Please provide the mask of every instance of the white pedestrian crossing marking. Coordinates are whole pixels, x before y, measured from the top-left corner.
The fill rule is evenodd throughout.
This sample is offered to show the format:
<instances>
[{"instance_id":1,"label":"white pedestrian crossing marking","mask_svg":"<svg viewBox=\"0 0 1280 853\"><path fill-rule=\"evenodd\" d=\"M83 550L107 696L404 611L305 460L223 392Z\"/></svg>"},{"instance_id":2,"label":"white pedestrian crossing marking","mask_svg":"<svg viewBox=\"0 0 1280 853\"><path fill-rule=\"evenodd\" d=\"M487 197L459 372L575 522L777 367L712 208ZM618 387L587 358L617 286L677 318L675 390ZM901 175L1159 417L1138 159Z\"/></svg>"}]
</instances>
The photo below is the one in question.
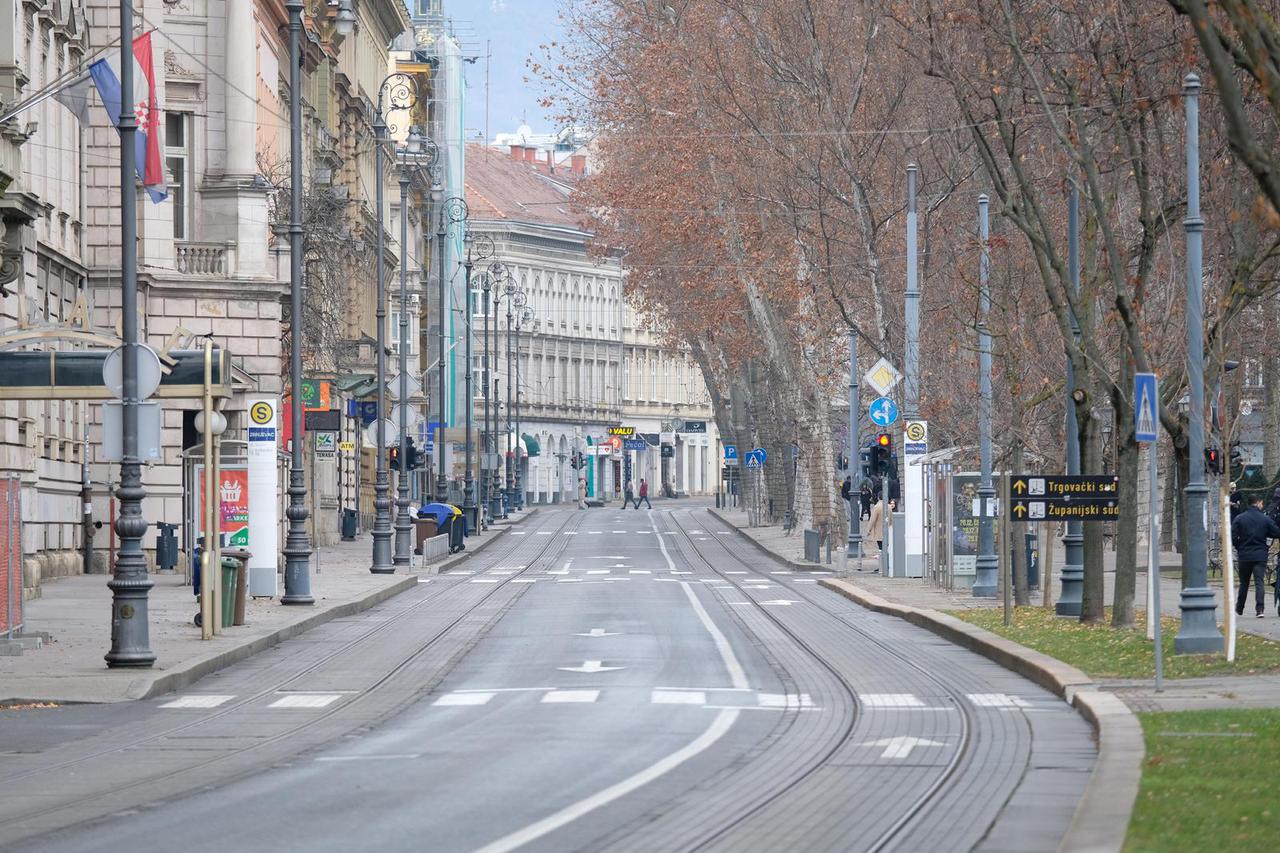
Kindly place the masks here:
<instances>
[{"instance_id":1,"label":"white pedestrian crossing marking","mask_svg":"<svg viewBox=\"0 0 1280 853\"><path fill-rule=\"evenodd\" d=\"M554 531L538 531L537 530L536 535L546 535L548 536L553 535Z\"/></svg>"},{"instance_id":2,"label":"white pedestrian crossing marking","mask_svg":"<svg viewBox=\"0 0 1280 853\"><path fill-rule=\"evenodd\" d=\"M978 707L1002 708L1026 708L1031 706L1022 698L1002 693L985 693L983 694L968 694L968 698Z\"/></svg>"},{"instance_id":3,"label":"white pedestrian crossing marking","mask_svg":"<svg viewBox=\"0 0 1280 853\"><path fill-rule=\"evenodd\" d=\"M529 584L534 583L538 580L535 578L515 578L510 581L513 583Z\"/></svg>"},{"instance_id":4,"label":"white pedestrian crossing marking","mask_svg":"<svg viewBox=\"0 0 1280 853\"><path fill-rule=\"evenodd\" d=\"M546 693L541 699L541 703L551 704L560 703L593 703L597 701L600 691L596 690L553 690Z\"/></svg>"},{"instance_id":5,"label":"white pedestrian crossing marking","mask_svg":"<svg viewBox=\"0 0 1280 853\"><path fill-rule=\"evenodd\" d=\"M483 705L490 701L496 694L492 692L469 692L463 693L454 692L443 695L433 702L433 706L470 706Z\"/></svg>"},{"instance_id":6,"label":"white pedestrian crossing marking","mask_svg":"<svg viewBox=\"0 0 1280 853\"><path fill-rule=\"evenodd\" d=\"M501 581L497 578L472 578L469 583L482 584L495 584Z\"/></svg>"},{"instance_id":7,"label":"white pedestrian crossing marking","mask_svg":"<svg viewBox=\"0 0 1280 853\"><path fill-rule=\"evenodd\" d=\"M809 693L792 694L758 693L757 698L758 706L773 708L809 708L814 706Z\"/></svg>"},{"instance_id":8,"label":"white pedestrian crossing marking","mask_svg":"<svg viewBox=\"0 0 1280 853\"><path fill-rule=\"evenodd\" d=\"M270 704L269 708L304 708L313 709L324 708L342 698L342 694L332 693L317 693L315 694L296 694L283 696Z\"/></svg>"},{"instance_id":9,"label":"white pedestrian crossing marking","mask_svg":"<svg viewBox=\"0 0 1280 853\"><path fill-rule=\"evenodd\" d=\"M564 530L563 535L577 535L577 531L565 531Z\"/></svg>"},{"instance_id":10,"label":"white pedestrian crossing marking","mask_svg":"<svg viewBox=\"0 0 1280 853\"><path fill-rule=\"evenodd\" d=\"M610 570L606 569L598 569L594 570L589 570L585 573L588 575L606 575L610 574Z\"/></svg>"},{"instance_id":11,"label":"white pedestrian crossing marking","mask_svg":"<svg viewBox=\"0 0 1280 853\"><path fill-rule=\"evenodd\" d=\"M897 693L890 693L886 694L860 694L859 698L865 707L894 708L910 708L923 707L925 703L913 694Z\"/></svg>"},{"instance_id":12,"label":"white pedestrian crossing marking","mask_svg":"<svg viewBox=\"0 0 1280 853\"><path fill-rule=\"evenodd\" d=\"M511 535L515 536L524 535L525 535L526 531L511 531Z\"/></svg>"},{"instance_id":13,"label":"white pedestrian crossing marking","mask_svg":"<svg viewBox=\"0 0 1280 853\"><path fill-rule=\"evenodd\" d=\"M777 570L769 572L772 575L791 575L794 573L789 570Z\"/></svg>"},{"instance_id":14,"label":"white pedestrian crossing marking","mask_svg":"<svg viewBox=\"0 0 1280 853\"><path fill-rule=\"evenodd\" d=\"M215 708L233 699L234 695L206 694L193 694L184 696L161 705L158 707L173 709L208 709Z\"/></svg>"},{"instance_id":15,"label":"white pedestrian crossing marking","mask_svg":"<svg viewBox=\"0 0 1280 853\"><path fill-rule=\"evenodd\" d=\"M748 572L740 570L730 570L725 572L725 574L734 575L744 575Z\"/></svg>"},{"instance_id":16,"label":"white pedestrian crossing marking","mask_svg":"<svg viewBox=\"0 0 1280 853\"><path fill-rule=\"evenodd\" d=\"M706 705L706 693L701 691L682 691L662 690L654 689L651 695L651 702L655 704L679 704Z\"/></svg>"},{"instance_id":17,"label":"white pedestrian crossing marking","mask_svg":"<svg viewBox=\"0 0 1280 853\"><path fill-rule=\"evenodd\" d=\"M650 575L652 572L649 570L645 570L631 569L628 574L635 575Z\"/></svg>"}]
</instances>

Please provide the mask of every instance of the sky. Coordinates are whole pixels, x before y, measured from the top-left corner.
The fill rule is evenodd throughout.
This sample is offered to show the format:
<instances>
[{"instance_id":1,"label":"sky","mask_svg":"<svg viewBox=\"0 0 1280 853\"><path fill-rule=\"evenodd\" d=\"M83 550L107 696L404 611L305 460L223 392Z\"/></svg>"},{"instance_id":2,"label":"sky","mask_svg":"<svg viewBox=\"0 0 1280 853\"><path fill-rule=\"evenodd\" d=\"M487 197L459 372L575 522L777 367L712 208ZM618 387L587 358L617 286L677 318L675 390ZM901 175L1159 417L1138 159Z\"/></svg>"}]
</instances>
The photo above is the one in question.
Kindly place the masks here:
<instances>
[{"instance_id":1,"label":"sky","mask_svg":"<svg viewBox=\"0 0 1280 853\"><path fill-rule=\"evenodd\" d=\"M445 13L453 19L465 54L478 57L476 62L466 65L467 95L466 133L469 140L485 128L485 47L488 40L491 55L489 69L489 140L497 133L515 131L522 122L529 124L535 132L547 132L555 129L538 102L542 91L540 83L524 81L528 74L526 61L530 54L540 55L539 45L562 38L563 32L559 24L559 11L565 0L445 0Z\"/></svg>"}]
</instances>

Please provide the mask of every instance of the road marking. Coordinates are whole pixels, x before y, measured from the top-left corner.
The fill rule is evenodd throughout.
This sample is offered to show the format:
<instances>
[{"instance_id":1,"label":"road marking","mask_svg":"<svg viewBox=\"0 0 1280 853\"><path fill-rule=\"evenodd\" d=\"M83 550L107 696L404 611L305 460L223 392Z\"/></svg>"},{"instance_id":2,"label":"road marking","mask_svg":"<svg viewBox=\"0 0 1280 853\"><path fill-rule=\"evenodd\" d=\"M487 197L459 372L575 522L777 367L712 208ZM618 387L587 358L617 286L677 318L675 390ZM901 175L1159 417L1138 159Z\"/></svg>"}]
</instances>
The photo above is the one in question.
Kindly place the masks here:
<instances>
[{"instance_id":1,"label":"road marking","mask_svg":"<svg viewBox=\"0 0 1280 853\"><path fill-rule=\"evenodd\" d=\"M732 648L725 636L711 619L690 584L686 582L681 582L681 587L684 591L700 621L711 637L729 673L732 686L736 688L744 688L749 685L745 673Z\"/></svg>"},{"instance_id":2,"label":"road marking","mask_svg":"<svg viewBox=\"0 0 1280 853\"><path fill-rule=\"evenodd\" d=\"M235 698L234 695L206 694L191 694L173 700L158 707L172 709L208 709L217 707Z\"/></svg>"},{"instance_id":3,"label":"road marking","mask_svg":"<svg viewBox=\"0 0 1280 853\"><path fill-rule=\"evenodd\" d=\"M621 560L626 558L625 555L596 555L595 559L612 559Z\"/></svg>"},{"instance_id":4,"label":"road marking","mask_svg":"<svg viewBox=\"0 0 1280 853\"><path fill-rule=\"evenodd\" d=\"M789 709L794 708L810 708L814 707L810 694L806 693L795 694L785 693L781 694L771 693L758 693L757 702L760 707Z\"/></svg>"},{"instance_id":5,"label":"road marking","mask_svg":"<svg viewBox=\"0 0 1280 853\"><path fill-rule=\"evenodd\" d=\"M546 835L585 815L622 797L653 781L709 748L731 728L739 713L735 709L720 712L705 732L681 749L665 757L649 767L595 794L585 798L545 818L482 847L475 853L507 853Z\"/></svg>"},{"instance_id":6,"label":"road marking","mask_svg":"<svg viewBox=\"0 0 1280 853\"><path fill-rule=\"evenodd\" d=\"M904 759L908 757L913 749L920 747L937 747L946 745L942 743L926 739L907 736L894 737L864 742L860 746L883 747L883 751L879 757L883 759Z\"/></svg>"},{"instance_id":7,"label":"road marking","mask_svg":"<svg viewBox=\"0 0 1280 853\"><path fill-rule=\"evenodd\" d=\"M402 753L400 754L355 755L321 756L316 758L315 761L322 762L365 761L392 760L410 760L419 758L421 754Z\"/></svg>"},{"instance_id":8,"label":"road marking","mask_svg":"<svg viewBox=\"0 0 1280 853\"><path fill-rule=\"evenodd\" d=\"M557 669L564 671L587 673L596 673L620 670L626 667L621 667L603 666L601 660L586 660L581 666L567 667L557 667Z\"/></svg>"},{"instance_id":9,"label":"road marking","mask_svg":"<svg viewBox=\"0 0 1280 853\"><path fill-rule=\"evenodd\" d=\"M670 573L674 575L688 575L694 573L690 571L685 571L672 569Z\"/></svg>"},{"instance_id":10,"label":"road marking","mask_svg":"<svg viewBox=\"0 0 1280 853\"><path fill-rule=\"evenodd\" d=\"M420 584L430 583L431 579L429 578L418 578L417 582Z\"/></svg>"},{"instance_id":11,"label":"road marking","mask_svg":"<svg viewBox=\"0 0 1280 853\"><path fill-rule=\"evenodd\" d=\"M296 694L283 696L270 704L269 708L323 708L342 698L342 694L334 693L316 693L314 694Z\"/></svg>"},{"instance_id":12,"label":"road marking","mask_svg":"<svg viewBox=\"0 0 1280 853\"><path fill-rule=\"evenodd\" d=\"M791 575L795 572L788 570L778 570L776 571L771 571L770 574L773 575Z\"/></svg>"},{"instance_id":13,"label":"road marking","mask_svg":"<svg viewBox=\"0 0 1280 853\"><path fill-rule=\"evenodd\" d=\"M557 583L578 583L582 582L582 578L563 577L557 579Z\"/></svg>"},{"instance_id":14,"label":"road marking","mask_svg":"<svg viewBox=\"0 0 1280 853\"><path fill-rule=\"evenodd\" d=\"M723 531L717 531L715 532L719 535L730 535L730 531L725 531L721 530Z\"/></svg>"},{"instance_id":15,"label":"road marking","mask_svg":"<svg viewBox=\"0 0 1280 853\"><path fill-rule=\"evenodd\" d=\"M447 574L462 576L469 576L475 573L472 571L452 571Z\"/></svg>"},{"instance_id":16,"label":"road marking","mask_svg":"<svg viewBox=\"0 0 1280 853\"><path fill-rule=\"evenodd\" d=\"M630 568L632 567L626 564L618 563L611 566L610 568Z\"/></svg>"},{"instance_id":17,"label":"road marking","mask_svg":"<svg viewBox=\"0 0 1280 853\"><path fill-rule=\"evenodd\" d=\"M612 533L615 534L624 534L628 532L629 531L623 530L613 530Z\"/></svg>"},{"instance_id":18,"label":"road marking","mask_svg":"<svg viewBox=\"0 0 1280 853\"><path fill-rule=\"evenodd\" d=\"M654 689L651 695L651 702L655 704L679 704L706 705L706 693L699 691L682 691L662 690Z\"/></svg>"},{"instance_id":19,"label":"road marking","mask_svg":"<svg viewBox=\"0 0 1280 853\"><path fill-rule=\"evenodd\" d=\"M546 574L553 575L567 575L569 572L567 568L562 569L554 570L549 570Z\"/></svg>"},{"instance_id":20,"label":"road marking","mask_svg":"<svg viewBox=\"0 0 1280 853\"><path fill-rule=\"evenodd\" d=\"M471 706L484 705L494 697L496 691L479 691L471 692L455 691L442 696L432 703L433 706Z\"/></svg>"},{"instance_id":21,"label":"road marking","mask_svg":"<svg viewBox=\"0 0 1280 853\"><path fill-rule=\"evenodd\" d=\"M818 582L813 579L796 579L791 582L798 584L815 584Z\"/></svg>"},{"instance_id":22,"label":"road marking","mask_svg":"<svg viewBox=\"0 0 1280 853\"><path fill-rule=\"evenodd\" d=\"M531 584L536 582L538 580L535 578L513 578L510 583L525 584Z\"/></svg>"},{"instance_id":23,"label":"road marking","mask_svg":"<svg viewBox=\"0 0 1280 853\"><path fill-rule=\"evenodd\" d=\"M891 693L892 694L859 694L858 698L866 707L894 708L923 707L925 703L913 694Z\"/></svg>"},{"instance_id":24,"label":"road marking","mask_svg":"<svg viewBox=\"0 0 1280 853\"><path fill-rule=\"evenodd\" d=\"M1002 693L990 693L988 694L967 694L968 698L978 707L1002 708L1026 708L1031 706L1022 698Z\"/></svg>"},{"instance_id":25,"label":"road marking","mask_svg":"<svg viewBox=\"0 0 1280 853\"><path fill-rule=\"evenodd\" d=\"M511 575L515 573L514 570L496 570L490 570L487 574L501 576Z\"/></svg>"},{"instance_id":26,"label":"road marking","mask_svg":"<svg viewBox=\"0 0 1280 853\"><path fill-rule=\"evenodd\" d=\"M607 632L602 628L591 628L589 632L585 633L577 633L576 636L589 637L595 638L620 635L616 632Z\"/></svg>"},{"instance_id":27,"label":"road marking","mask_svg":"<svg viewBox=\"0 0 1280 853\"><path fill-rule=\"evenodd\" d=\"M595 570L589 570L585 573L588 575L606 575L610 574L610 570L606 569L599 569Z\"/></svg>"},{"instance_id":28,"label":"road marking","mask_svg":"<svg viewBox=\"0 0 1280 853\"><path fill-rule=\"evenodd\" d=\"M496 578L473 578L468 582L478 584L495 584L500 582L500 579Z\"/></svg>"},{"instance_id":29,"label":"road marking","mask_svg":"<svg viewBox=\"0 0 1280 853\"><path fill-rule=\"evenodd\" d=\"M733 570L729 571L725 571L725 574L734 575L744 575L748 573L746 571L738 570Z\"/></svg>"},{"instance_id":30,"label":"road marking","mask_svg":"<svg viewBox=\"0 0 1280 853\"><path fill-rule=\"evenodd\" d=\"M758 602L763 606L789 606L800 602L791 600L781 599L773 600Z\"/></svg>"},{"instance_id":31,"label":"road marking","mask_svg":"<svg viewBox=\"0 0 1280 853\"><path fill-rule=\"evenodd\" d=\"M628 574L635 575L649 575L653 573L649 570L645 570L631 569Z\"/></svg>"},{"instance_id":32,"label":"road marking","mask_svg":"<svg viewBox=\"0 0 1280 853\"><path fill-rule=\"evenodd\" d=\"M564 530L563 535L577 535L577 531L565 531Z\"/></svg>"},{"instance_id":33,"label":"road marking","mask_svg":"<svg viewBox=\"0 0 1280 853\"><path fill-rule=\"evenodd\" d=\"M600 690L554 690L545 694L540 701L547 704L562 703L594 703L599 697Z\"/></svg>"},{"instance_id":34,"label":"road marking","mask_svg":"<svg viewBox=\"0 0 1280 853\"><path fill-rule=\"evenodd\" d=\"M526 535L526 531L511 531L511 535L515 536Z\"/></svg>"},{"instance_id":35,"label":"road marking","mask_svg":"<svg viewBox=\"0 0 1280 853\"><path fill-rule=\"evenodd\" d=\"M546 535L548 536L553 535L554 531L538 531L537 530L536 535Z\"/></svg>"}]
</instances>

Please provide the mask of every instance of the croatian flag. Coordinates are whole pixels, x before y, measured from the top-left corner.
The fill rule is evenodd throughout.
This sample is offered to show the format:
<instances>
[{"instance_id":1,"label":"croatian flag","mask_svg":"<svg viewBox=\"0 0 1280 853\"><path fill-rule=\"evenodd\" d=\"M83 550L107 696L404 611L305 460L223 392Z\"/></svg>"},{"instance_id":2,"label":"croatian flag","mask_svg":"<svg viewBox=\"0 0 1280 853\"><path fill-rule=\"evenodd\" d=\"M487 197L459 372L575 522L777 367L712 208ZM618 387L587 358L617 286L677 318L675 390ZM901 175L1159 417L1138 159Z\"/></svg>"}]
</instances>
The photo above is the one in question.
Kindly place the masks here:
<instances>
[{"instance_id":1,"label":"croatian flag","mask_svg":"<svg viewBox=\"0 0 1280 853\"><path fill-rule=\"evenodd\" d=\"M136 144L136 171L153 202L158 203L167 198L167 193L163 162L162 113L157 95L152 45L152 32L148 32L133 41L133 102L137 121ZM89 71L112 123L118 127L121 104L121 83L119 75L119 54L114 54L111 58L99 60L91 64Z\"/></svg>"}]
</instances>

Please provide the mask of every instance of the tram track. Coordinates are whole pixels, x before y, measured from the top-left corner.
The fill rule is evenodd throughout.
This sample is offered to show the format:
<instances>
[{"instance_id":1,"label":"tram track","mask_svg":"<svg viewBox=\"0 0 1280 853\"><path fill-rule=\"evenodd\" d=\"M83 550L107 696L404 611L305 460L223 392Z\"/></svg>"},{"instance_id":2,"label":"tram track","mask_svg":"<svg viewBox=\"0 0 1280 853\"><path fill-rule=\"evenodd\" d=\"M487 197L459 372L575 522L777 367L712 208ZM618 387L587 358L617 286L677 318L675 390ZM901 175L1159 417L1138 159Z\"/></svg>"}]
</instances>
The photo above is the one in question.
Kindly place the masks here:
<instances>
[{"instance_id":1,"label":"tram track","mask_svg":"<svg viewBox=\"0 0 1280 853\"><path fill-rule=\"evenodd\" d=\"M60 771L71 771L102 759L155 745L244 711L265 698L283 692L342 657L400 625L430 605L438 605L479 592L474 601L462 604L462 609L348 701L320 711L298 723L252 743L160 773L154 773L37 810L0 817L0 842L10 843L4 828L86 806L92 803L209 768L294 737L368 702L405 670L503 592L516 589L521 596L527 588L511 582L555 559L568 547L568 536L554 535L538 546L529 536L501 555L500 562L517 562L525 567L477 591L463 580L438 591L424 591L421 599L391 614L299 670L228 705L195 719L56 763L0 777L0 784L10 785L37 776L54 779ZM375 725L429 692L461 655L480 638L475 636L429 681L361 725ZM555 534L576 530L582 523L580 514L565 517L551 516ZM113 813L108 811L57 825L60 830L86 823ZM197 786L191 786L159 799L147 798L148 805L181 797ZM257 771L254 767L219 780L224 785ZM484 624L478 635L482 635L504 611L505 607Z\"/></svg>"}]
</instances>

